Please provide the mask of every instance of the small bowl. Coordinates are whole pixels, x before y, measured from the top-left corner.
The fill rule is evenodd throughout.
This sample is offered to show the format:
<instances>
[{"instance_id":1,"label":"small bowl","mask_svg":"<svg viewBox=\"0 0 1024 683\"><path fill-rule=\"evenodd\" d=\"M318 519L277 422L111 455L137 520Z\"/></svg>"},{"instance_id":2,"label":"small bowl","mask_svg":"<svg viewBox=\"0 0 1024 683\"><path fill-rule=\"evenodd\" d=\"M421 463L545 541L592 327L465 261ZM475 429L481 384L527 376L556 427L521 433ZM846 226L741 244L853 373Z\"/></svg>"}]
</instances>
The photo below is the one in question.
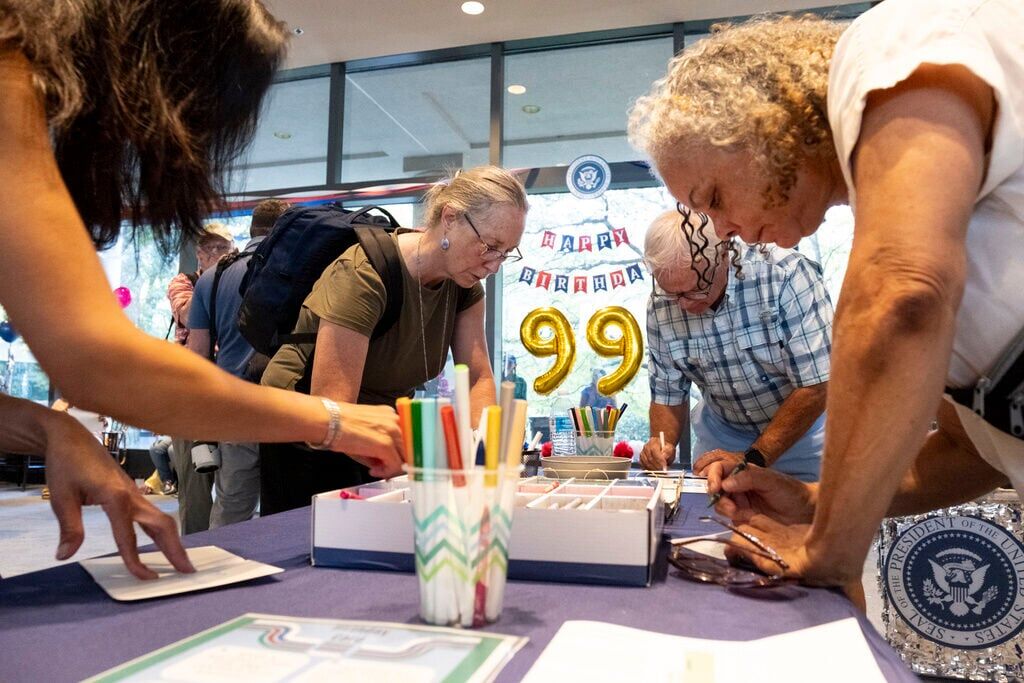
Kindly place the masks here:
<instances>
[{"instance_id":1,"label":"small bowl","mask_svg":"<svg viewBox=\"0 0 1024 683\"><path fill-rule=\"evenodd\" d=\"M627 477L632 463L631 459L611 456L552 456L542 458L545 477L563 479L574 478L598 480L623 479Z\"/></svg>"}]
</instances>

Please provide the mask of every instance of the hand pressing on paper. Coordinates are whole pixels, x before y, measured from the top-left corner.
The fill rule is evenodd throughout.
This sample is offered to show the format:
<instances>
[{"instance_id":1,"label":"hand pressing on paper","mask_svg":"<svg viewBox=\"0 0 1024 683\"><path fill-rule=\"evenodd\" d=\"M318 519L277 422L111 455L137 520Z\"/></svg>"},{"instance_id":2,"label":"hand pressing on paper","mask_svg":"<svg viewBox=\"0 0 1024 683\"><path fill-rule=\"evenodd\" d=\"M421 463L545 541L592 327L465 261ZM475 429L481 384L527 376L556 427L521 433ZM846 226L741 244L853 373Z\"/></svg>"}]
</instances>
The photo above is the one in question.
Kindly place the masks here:
<instances>
[{"instance_id":1,"label":"hand pressing on paper","mask_svg":"<svg viewBox=\"0 0 1024 683\"><path fill-rule=\"evenodd\" d=\"M52 412L45 425L46 443L45 451L47 483L49 487L51 505L60 527L60 540L56 556L58 560L68 559L78 550L84 539L81 506L86 505L100 505L109 518L117 548L128 570L139 579L155 579L158 575L139 561L134 523L138 523L178 571L188 574L195 571L181 543L174 520L147 501L136 488L134 483L114 461L97 439L76 421L62 413Z\"/></svg>"},{"instance_id":2,"label":"hand pressing on paper","mask_svg":"<svg viewBox=\"0 0 1024 683\"><path fill-rule=\"evenodd\" d=\"M720 449L716 449L705 453L693 463L693 470L695 475L708 477L708 494L719 492L719 483L723 477L719 477L712 482L712 465L719 464L718 471L727 475L731 472L741 463L746 462L743 452L732 452Z\"/></svg>"},{"instance_id":3,"label":"hand pressing on paper","mask_svg":"<svg viewBox=\"0 0 1024 683\"><path fill-rule=\"evenodd\" d=\"M807 585L818 586L836 586L841 588L847 596L862 612L867 609L861 578L862 566L846 567L837 564L828 557L815 553L809 539L811 524L783 524L763 514L755 514L746 523L736 524L739 530L756 538L765 546L775 551L788 565L783 576L796 579ZM727 558L734 560L737 556L741 556L767 574L777 574L780 569L778 564L760 554L743 552L743 548L757 550L756 546L735 533L731 539L737 544L726 549Z\"/></svg>"}]
</instances>

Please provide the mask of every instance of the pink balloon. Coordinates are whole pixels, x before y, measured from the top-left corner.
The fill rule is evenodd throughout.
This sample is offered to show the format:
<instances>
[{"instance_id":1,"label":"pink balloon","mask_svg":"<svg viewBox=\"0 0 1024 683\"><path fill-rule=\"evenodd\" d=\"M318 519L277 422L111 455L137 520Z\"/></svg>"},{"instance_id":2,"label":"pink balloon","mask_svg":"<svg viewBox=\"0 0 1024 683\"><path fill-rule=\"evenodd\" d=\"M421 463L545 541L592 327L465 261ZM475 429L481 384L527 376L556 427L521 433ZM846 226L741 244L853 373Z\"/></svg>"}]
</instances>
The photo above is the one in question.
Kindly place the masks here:
<instances>
[{"instance_id":1,"label":"pink balloon","mask_svg":"<svg viewBox=\"0 0 1024 683\"><path fill-rule=\"evenodd\" d=\"M132 297L131 290L127 287L122 286L115 289L114 293L117 300L122 309L128 307L132 301Z\"/></svg>"}]
</instances>

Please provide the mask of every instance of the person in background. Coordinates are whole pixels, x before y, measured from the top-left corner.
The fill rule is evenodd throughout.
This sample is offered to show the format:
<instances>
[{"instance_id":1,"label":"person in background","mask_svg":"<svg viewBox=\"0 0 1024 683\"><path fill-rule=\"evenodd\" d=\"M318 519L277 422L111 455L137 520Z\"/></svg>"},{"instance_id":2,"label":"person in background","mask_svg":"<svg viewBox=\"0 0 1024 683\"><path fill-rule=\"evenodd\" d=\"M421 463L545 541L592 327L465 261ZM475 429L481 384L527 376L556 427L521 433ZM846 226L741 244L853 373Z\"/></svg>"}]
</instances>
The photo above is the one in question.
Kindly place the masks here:
<instances>
[{"instance_id":1,"label":"person in background","mask_svg":"<svg viewBox=\"0 0 1024 683\"><path fill-rule=\"evenodd\" d=\"M604 410L606 407L617 408L617 403L614 397L602 395L598 389L597 385L600 380L605 374L603 370L596 368L592 370L591 383L582 390L579 403L581 407L591 406L595 411Z\"/></svg>"},{"instance_id":2,"label":"person in background","mask_svg":"<svg viewBox=\"0 0 1024 683\"><path fill-rule=\"evenodd\" d=\"M400 230L392 234L403 266L403 303L397 322L384 334L371 341L371 336L385 309L386 287L359 244L347 250L325 271L303 304L294 332L316 332L315 355L313 344L286 344L276 353L263 376L262 384L295 391L304 386L337 400L390 405L443 371L450 351L456 363L469 366L472 421L477 421L484 406L495 401L495 386L484 332L484 291L479 281L495 273L507 259L519 260L518 245L524 232L527 203L525 189L514 174L491 165L460 172L432 187L424 196L426 226L421 230ZM363 483L370 477L361 459L317 453L289 444L261 444L261 515L309 505L312 494ZM399 462L386 475L401 474Z\"/></svg>"},{"instance_id":3,"label":"person in background","mask_svg":"<svg viewBox=\"0 0 1024 683\"><path fill-rule=\"evenodd\" d=\"M176 343L186 345L189 334L188 319L195 286L202 273L214 267L220 258L230 253L233 248L233 237L225 225L219 221L206 224L204 232L198 239L196 248L197 270L191 273L180 273L173 277L168 286L167 296L170 303Z\"/></svg>"},{"instance_id":4,"label":"person in background","mask_svg":"<svg viewBox=\"0 0 1024 683\"><path fill-rule=\"evenodd\" d=\"M527 384L525 380L517 374L517 357L511 354L506 354L505 359L505 364L502 380L513 382L515 386L514 395L514 399L526 399L527 391Z\"/></svg>"},{"instance_id":5,"label":"person in background","mask_svg":"<svg viewBox=\"0 0 1024 683\"><path fill-rule=\"evenodd\" d=\"M822 478L817 488L768 472L743 472L742 480L772 480L775 491L795 491L799 509L779 510L778 501L761 495L742 528L776 550L789 566L788 574L811 584L840 586L857 595L864 561L883 515L920 513L974 499L1009 481L1024 492L1024 441L1020 427L1019 376L997 393L999 360L1019 361L1024 309L1024 99L1020 85L1024 80L1024 4L1010 0L885 0L848 25L812 17L761 19L716 32L676 56L649 96L638 99L630 120L631 139L652 158L653 165L675 198L710 215L719 237L792 246L819 228L828 206L849 202L854 210L854 240L837 313ZM734 508L754 501L740 489L727 488ZM778 570L755 555L747 556L761 568Z\"/></svg>"},{"instance_id":6,"label":"person in background","mask_svg":"<svg viewBox=\"0 0 1024 683\"><path fill-rule=\"evenodd\" d=\"M832 307L819 266L793 250L742 246L730 261L731 245L716 238L708 218L680 205L677 210L665 212L654 221L645 238L645 255L654 283L647 314L651 399L650 410L651 438L641 451L641 462L646 469L663 470L676 459L676 443L692 424L695 436L693 470L702 475L715 462L728 473L740 463L770 466L809 482L818 480L824 439L825 407L830 367ZM695 383L703 395L692 411L688 411L690 386Z\"/></svg>"},{"instance_id":7,"label":"person in background","mask_svg":"<svg viewBox=\"0 0 1024 683\"><path fill-rule=\"evenodd\" d=\"M155 468L154 472L144 483L142 493L147 494L159 493L163 495L176 495L178 490L176 472L172 465L172 458L171 453L173 449L171 436L159 436L149 448L149 454Z\"/></svg>"},{"instance_id":8,"label":"person in background","mask_svg":"<svg viewBox=\"0 0 1024 683\"><path fill-rule=\"evenodd\" d=\"M168 288L168 294L175 326L175 342L187 346L190 335L188 323L196 286L204 272L213 272L218 261L233 250L233 237L225 225L219 222L210 222L205 225L203 233L196 242L197 271L190 273L180 273L173 278ZM179 437L173 439L171 451L173 459L173 466L178 475L179 521L182 535L207 530L213 503L212 491L214 475L208 472L196 472L192 462L191 453L193 441Z\"/></svg>"},{"instance_id":9,"label":"person in background","mask_svg":"<svg viewBox=\"0 0 1024 683\"><path fill-rule=\"evenodd\" d=\"M246 273L250 258L258 246L272 231L277 220L290 206L279 198L260 201L253 209L250 226L250 239L239 256L224 268L228 261L220 265L221 273L214 292L214 281L218 268L212 267L206 270L197 282L188 321L189 333L187 347L198 355L215 359L217 366L237 377L249 380L248 366L254 355L254 350L238 329L238 313L242 302L239 287ZM250 519L254 516L259 505L260 485L259 451L257 443L221 441L219 447L221 464L213 475L214 497L207 519L209 529ZM184 486L178 500L182 506L186 503Z\"/></svg>"},{"instance_id":10,"label":"person in background","mask_svg":"<svg viewBox=\"0 0 1024 683\"><path fill-rule=\"evenodd\" d=\"M55 387L74 405L158 433L225 441L303 442L360 455L378 473L393 471L404 455L397 415L392 407L351 405L247 384L180 347L155 338L136 328L118 305L95 250L115 244L122 233L150 237L170 250L203 234L202 217L219 202L220 181L238 153L251 142L261 102L282 59L288 32L258 0L100 0L87 2L0 0L0 251L0 303ZM141 526L179 571L193 571L172 518L151 505L97 439L69 416L26 400L0 395L0 451L44 454L52 508L60 526L57 560L70 559L84 540L81 505L102 505L126 568L141 580L157 576L139 561L134 524Z\"/></svg>"}]
</instances>

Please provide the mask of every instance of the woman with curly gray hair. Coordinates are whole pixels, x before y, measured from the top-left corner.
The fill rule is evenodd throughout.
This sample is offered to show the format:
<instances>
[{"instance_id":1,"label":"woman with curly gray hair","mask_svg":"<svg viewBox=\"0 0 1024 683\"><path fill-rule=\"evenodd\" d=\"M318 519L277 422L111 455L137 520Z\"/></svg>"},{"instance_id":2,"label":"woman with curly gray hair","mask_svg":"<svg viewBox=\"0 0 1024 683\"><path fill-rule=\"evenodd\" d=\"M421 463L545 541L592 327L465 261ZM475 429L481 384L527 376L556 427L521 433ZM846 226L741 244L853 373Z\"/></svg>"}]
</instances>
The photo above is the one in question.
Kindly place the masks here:
<instances>
[{"instance_id":1,"label":"woman with curly gray hair","mask_svg":"<svg viewBox=\"0 0 1024 683\"><path fill-rule=\"evenodd\" d=\"M828 206L849 202L856 212L853 249L836 316L824 464L820 486L803 485L755 466L727 479L720 470L709 475L709 490L727 492L718 508L779 551L793 575L813 584L857 586L872 536L883 516L927 510L971 499L1009 481L1024 491L1024 401L1013 399L1024 377L1001 380L992 371L1018 356L1024 343L1024 268L1020 266L1024 232L1024 45L1019 39L1024 9L1011 0L886 0L848 26L812 17L761 19L719 31L671 60L668 73L633 109L630 119L631 140L646 153L677 200L711 216L720 237L793 246L817 229ZM779 568L752 555L767 570ZM938 430L928 431L937 414Z\"/></svg>"},{"instance_id":2,"label":"woman with curly gray hair","mask_svg":"<svg viewBox=\"0 0 1024 683\"><path fill-rule=\"evenodd\" d=\"M315 447L359 454L374 472L401 462L401 439L394 410L383 406L338 406L334 401L246 384L184 349L145 335L119 310L94 249L116 242L125 218L134 231L149 231L167 247L202 232L202 219L220 197L218 178L238 151L250 142L261 100L284 53L286 30L258 0L0 0L0 267L0 302L56 388L73 404L155 432L213 441L307 441ZM92 436L65 415L27 401L0 395L0 451L44 454L52 507L61 526L57 559L68 559L83 542L81 505L101 504L109 518L119 551L133 575L148 579L157 575L139 562L133 522L144 528L179 571L192 570L171 518L150 505Z\"/></svg>"}]
</instances>

